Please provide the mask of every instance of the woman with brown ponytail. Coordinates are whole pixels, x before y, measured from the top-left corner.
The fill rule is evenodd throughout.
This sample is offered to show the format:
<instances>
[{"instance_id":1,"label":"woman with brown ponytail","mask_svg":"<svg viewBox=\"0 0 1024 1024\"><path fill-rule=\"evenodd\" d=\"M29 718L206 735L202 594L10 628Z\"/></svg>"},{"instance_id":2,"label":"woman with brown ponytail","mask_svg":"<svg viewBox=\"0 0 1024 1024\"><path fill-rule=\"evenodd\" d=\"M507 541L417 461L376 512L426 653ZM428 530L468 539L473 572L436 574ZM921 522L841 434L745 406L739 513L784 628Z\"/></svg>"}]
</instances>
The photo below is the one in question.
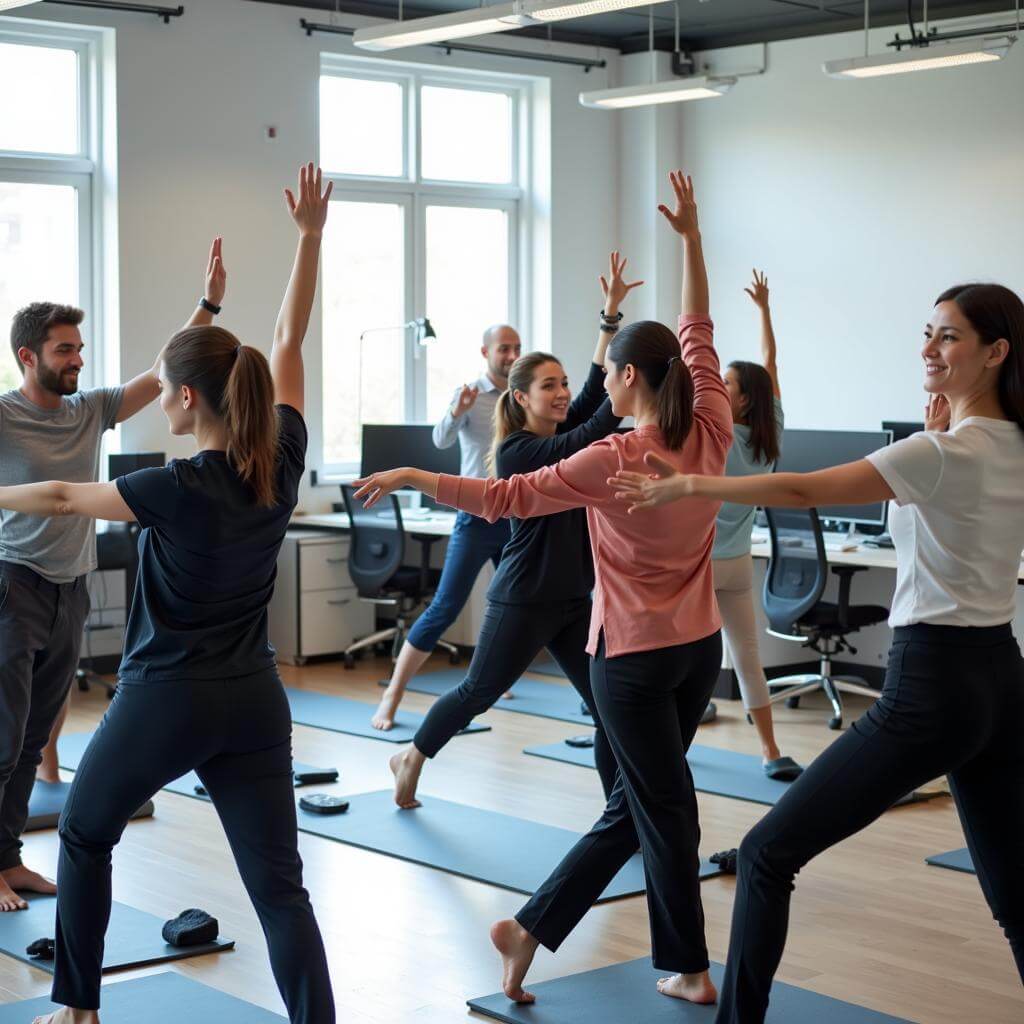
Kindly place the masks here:
<instances>
[{"instance_id":1,"label":"woman with brown ponytail","mask_svg":"<svg viewBox=\"0 0 1024 1024\"><path fill-rule=\"evenodd\" d=\"M418 806L416 791L423 765L476 716L490 708L516 681L546 647L594 715L594 755L606 799L616 779L616 764L592 701L587 651L594 573L584 510L573 509L546 516L512 520L511 535L488 593L488 602L472 662L464 681L435 701L410 746L389 760L396 781L395 802L404 809ZM610 255L609 278L600 277L605 303L590 371L582 390L571 403L568 380L561 363L552 355L538 351L520 357L511 368L508 387L496 404L491 469L499 479L553 465L612 433L621 421L612 410L604 390L604 365L608 345L618 329L619 307L627 293L643 282L625 283L622 276L626 261L617 251Z\"/></svg>"},{"instance_id":2,"label":"woman with brown ponytail","mask_svg":"<svg viewBox=\"0 0 1024 1024\"><path fill-rule=\"evenodd\" d=\"M651 452L680 468L702 466L707 473L721 474L732 438L732 415L712 338L707 281L692 185L686 176L674 172L675 209L658 208L682 241L684 276L678 334L659 322L638 321L620 329L608 349L605 382L615 416L635 416L635 430L609 436L557 464L506 479L474 480L405 469L376 474L359 483L368 506L395 489L411 486L494 522L501 516L527 518L586 507L596 579L588 645L595 710L607 735L620 772L604 813L515 918L495 923L490 935L504 962L503 989L509 998L526 1003L535 998L521 987L538 945L556 950L635 850L638 834L645 868L655 967L675 974L658 984L662 994L699 1003L712 1003L717 995L710 977L699 886L698 809L691 775L685 757L716 682L721 664L721 624L714 596L711 558L718 501L691 504L684 515L654 514L641 523L614 498L609 479L620 469L642 470Z\"/></svg>"},{"instance_id":3,"label":"woman with brown ponytail","mask_svg":"<svg viewBox=\"0 0 1024 1024\"><path fill-rule=\"evenodd\" d=\"M100 484L41 483L0 489L0 507L38 515L78 515L140 524L140 567L115 697L81 762L60 823L56 957L52 999L64 1007L38 1024L98 1024L103 941L111 906L111 854L131 813L167 783L195 769L216 807L267 940L272 968L292 1024L331 1024L335 1018L327 963L319 930L302 878L292 777L290 713L267 637L267 605L273 591L278 551L296 502L308 440L304 421L302 345L314 299L321 242L331 188L321 189L321 173L310 164L301 169L297 193L286 190L287 205L300 234L295 262L277 324L270 360L217 326L190 327L176 334L164 349L160 373L161 403L173 435L194 435L199 451L192 457Z\"/></svg>"}]
</instances>

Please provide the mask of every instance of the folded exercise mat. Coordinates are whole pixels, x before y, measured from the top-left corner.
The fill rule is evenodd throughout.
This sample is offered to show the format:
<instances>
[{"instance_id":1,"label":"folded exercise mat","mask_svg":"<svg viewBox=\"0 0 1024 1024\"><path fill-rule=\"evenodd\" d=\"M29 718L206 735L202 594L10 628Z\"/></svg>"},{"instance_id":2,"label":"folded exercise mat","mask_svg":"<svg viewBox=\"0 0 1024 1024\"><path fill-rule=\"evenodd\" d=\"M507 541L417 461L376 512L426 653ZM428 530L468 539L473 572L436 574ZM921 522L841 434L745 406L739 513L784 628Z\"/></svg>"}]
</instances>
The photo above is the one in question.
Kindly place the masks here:
<instances>
[{"instance_id":1,"label":"folded exercise mat","mask_svg":"<svg viewBox=\"0 0 1024 1024\"><path fill-rule=\"evenodd\" d=\"M736 799L773 806L792 784L767 778L764 774L760 757L735 752L720 748L693 744L687 755L696 790ZM525 754L588 768L595 768L593 748L574 748L562 741L555 743L528 747L524 749ZM898 801L897 805L925 800L946 794L915 791Z\"/></svg>"},{"instance_id":2,"label":"folded exercise mat","mask_svg":"<svg viewBox=\"0 0 1024 1024\"><path fill-rule=\"evenodd\" d=\"M395 807L392 791L378 791L350 796L350 809L344 814L323 816L298 810L298 826L301 831L531 896L580 836L576 832L423 795L423 807L406 811ZM597 903L642 894L645 886L641 858L636 855L614 878ZM701 877L708 878L721 874L718 867L702 860Z\"/></svg>"},{"instance_id":3,"label":"folded exercise mat","mask_svg":"<svg viewBox=\"0 0 1024 1024\"><path fill-rule=\"evenodd\" d=\"M559 683L522 677L511 687L512 699L500 699L494 704L493 709L526 714L579 724L594 725L592 717L582 713L580 696L568 682ZM465 678L465 670L455 669L446 669L415 676L408 686L409 691L439 696L462 683Z\"/></svg>"},{"instance_id":4,"label":"folded exercise mat","mask_svg":"<svg viewBox=\"0 0 1024 1024\"><path fill-rule=\"evenodd\" d=\"M77 769L92 738L93 732L62 735L58 741L58 755L61 767L74 772ZM207 794L196 792L196 787L201 784L198 774L193 771L166 785L164 790L194 798L209 801ZM312 771L318 769L300 762L293 762L293 771ZM148 801L149 814L153 814L153 803ZM132 817L139 817L140 812Z\"/></svg>"},{"instance_id":5,"label":"folded exercise mat","mask_svg":"<svg viewBox=\"0 0 1024 1024\"><path fill-rule=\"evenodd\" d=\"M291 708L292 721L299 724L391 743L409 743L423 720L421 716L401 709L396 716L393 728L388 731L377 730L370 724L375 707L364 702L312 691L285 688ZM491 728L474 722L461 731L460 735L487 731Z\"/></svg>"},{"instance_id":6,"label":"folded exercise mat","mask_svg":"<svg viewBox=\"0 0 1024 1024\"><path fill-rule=\"evenodd\" d=\"M161 935L165 919L122 904L114 902L105 941L103 971L108 972L186 958L234 948L234 941L222 937L213 942L180 949L167 943ZM56 896L24 893L29 905L27 910L0 914L0 953L52 973L54 961L42 961L29 957L25 949L38 938L53 938L55 934L56 912ZM148 1023L153 1019L147 1016L142 1019Z\"/></svg>"},{"instance_id":7,"label":"folded exercise mat","mask_svg":"<svg viewBox=\"0 0 1024 1024\"><path fill-rule=\"evenodd\" d=\"M283 1017L175 973L164 972L103 986L101 992L103 1024L180 1024L183 1020L191 1024L288 1024ZM34 999L0 1005L0 1024L28 1024L36 1016L55 1012L59 1008L44 996Z\"/></svg>"},{"instance_id":8,"label":"folded exercise mat","mask_svg":"<svg viewBox=\"0 0 1024 1024\"><path fill-rule=\"evenodd\" d=\"M938 855L927 857L926 862L931 865L971 874L977 874L968 848L964 848Z\"/></svg>"},{"instance_id":9,"label":"folded exercise mat","mask_svg":"<svg viewBox=\"0 0 1024 1024\"><path fill-rule=\"evenodd\" d=\"M72 784L63 782L51 783L37 780L34 784L29 803L29 817L24 831L28 832L56 828ZM154 804L148 801L131 816L134 819L153 816Z\"/></svg>"},{"instance_id":10,"label":"folded exercise mat","mask_svg":"<svg viewBox=\"0 0 1024 1024\"><path fill-rule=\"evenodd\" d=\"M467 1001L472 1010L507 1024L574 1024L578 1021L598 1024L713 1024L718 1008L713 1005L700 1006L662 995L657 990L655 981L669 972L653 969L648 957L558 979L525 986L538 998L534 1005L518 1005L501 993ZM912 1022L776 981L772 988L766 1024L908 1024ZM720 985L724 968L713 962L710 972L716 985Z\"/></svg>"}]
</instances>

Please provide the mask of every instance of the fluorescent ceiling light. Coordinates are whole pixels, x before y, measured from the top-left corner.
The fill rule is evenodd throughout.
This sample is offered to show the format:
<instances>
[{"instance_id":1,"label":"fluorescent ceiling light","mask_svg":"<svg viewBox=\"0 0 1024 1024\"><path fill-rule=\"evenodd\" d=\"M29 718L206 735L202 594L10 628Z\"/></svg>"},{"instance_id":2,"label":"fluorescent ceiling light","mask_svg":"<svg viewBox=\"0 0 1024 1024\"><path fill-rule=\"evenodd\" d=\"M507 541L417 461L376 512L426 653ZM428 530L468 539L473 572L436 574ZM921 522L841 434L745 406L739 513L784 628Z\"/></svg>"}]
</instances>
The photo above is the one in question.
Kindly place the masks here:
<instances>
[{"instance_id":1,"label":"fluorescent ceiling light","mask_svg":"<svg viewBox=\"0 0 1024 1024\"><path fill-rule=\"evenodd\" d=\"M353 37L355 45L363 49L379 51L439 42L504 31L571 18L582 17L650 4L648 0L515 0L474 9L398 22L357 30Z\"/></svg>"},{"instance_id":2,"label":"fluorescent ceiling light","mask_svg":"<svg viewBox=\"0 0 1024 1024\"><path fill-rule=\"evenodd\" d=\"M912 47L903 52L830 61L823 63L825 73L837 78L868 78L997 61L1006 56L1017 37L1003 36L959 40L947 43L939 42L922 47Z\"/></svg>"},{"instance_id":3,"label":"fluorescent ceiling light","mask_svg":"<svg viewBox=\"0 0 1024 1024\"><path fill-rule=\"evenodd\" d=\"M583 106L607 109L617 109L718 97L729 91L736 82L736 77L723 77L694 76L647 84L586 92L578 97Z\"/></svg>"}]
</instances>

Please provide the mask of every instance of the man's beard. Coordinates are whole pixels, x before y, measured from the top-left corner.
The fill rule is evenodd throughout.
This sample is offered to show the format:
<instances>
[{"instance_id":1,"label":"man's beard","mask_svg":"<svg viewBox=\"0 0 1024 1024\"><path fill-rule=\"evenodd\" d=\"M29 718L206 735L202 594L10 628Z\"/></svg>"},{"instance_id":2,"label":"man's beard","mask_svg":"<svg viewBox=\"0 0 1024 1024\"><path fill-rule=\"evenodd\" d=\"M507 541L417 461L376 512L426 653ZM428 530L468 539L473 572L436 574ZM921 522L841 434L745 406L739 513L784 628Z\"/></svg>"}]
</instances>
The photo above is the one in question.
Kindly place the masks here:
<instances>
[{"instance_id":1,"label":"man's beard","mask_svg":"<svg viewBox=\"0 0 1024 1024\"><path fill-rule=\"evenodd\" d=\"M37 378L41 387L50 392L63 396L75 394L78 390L78 375L72 373L60 374L41 362L37 373Z\"/></svg>"}]
</instances>

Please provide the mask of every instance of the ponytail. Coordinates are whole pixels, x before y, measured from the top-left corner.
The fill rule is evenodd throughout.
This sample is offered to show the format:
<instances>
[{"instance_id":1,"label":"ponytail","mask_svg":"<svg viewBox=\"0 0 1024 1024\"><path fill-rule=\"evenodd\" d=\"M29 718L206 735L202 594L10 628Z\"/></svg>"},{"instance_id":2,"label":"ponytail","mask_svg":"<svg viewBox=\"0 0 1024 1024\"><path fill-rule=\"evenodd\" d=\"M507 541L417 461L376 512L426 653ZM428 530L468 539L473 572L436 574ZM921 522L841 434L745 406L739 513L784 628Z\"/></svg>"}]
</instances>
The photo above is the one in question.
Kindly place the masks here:
<instances>
[{"instance_id":1,"label":"ponytail","mask_svg":"<svg viewBox=\"0 0 1024 1024\"><path fill-rule=\"evenodd\" d=\"M279 424L273 401L274 389L268 362L261 352L249 346L239 345L224 392L222 409L228 437L227 456L233 467L255 493L258 506L271 507L276 503L275 478Z\"/></svg>"},{"instance_id":2,"label":"ponytail","mask_svg":"<svg viewBox=\"0 0 1024 1024\"><path fill-rule=\"evenodd\" d=\"M169 383L176 388L188 385L200 393L211 410L223 418L227 439L227 457L231 466L251 489L259 506L272 507L278 499L274 487L277 456L278 423L274 402L274 388L267 360L259 350L241 344L233 334L219 327L198 326L183 329L172 338L163 352L164 369Z\"/></svg>"},{"instance_id":3,"label":"ponytail","mask_svg":"<svg viewBox=\"0 0 1024 1024\"><path fill-rule=\"evenodd\" d=\"M555 363L561 365L559 360L551 354L540 352L532 352L518 358L513 365L508 377L508 388L500 395L495 407L493 423L493 438L491 447L486 457L487 468L493 474L497 474L497 454L504 440L513 433L525 429L526 423L526 412L515 397L515 391L528 392L537 368L546 363Z\"/></svg>"},{"instance_id":4,"label":"ponytail","mask_svg":"<svg viewBox=\"0 0 1024 1024\"><path fill-rule=\"evenodd\" d=\"M670 329L661 323L652 321L639 321L628 325L616 334L608 350L607 357L619 370L631 364L643 378L655 396L658 426L669 449L675 451L681 449L692 427L693 421L694 385L689 369L681 360L679 341Z\"/></svg>"},{"instance_id":5,"label":"ponytail","mask_svg":"<svg viewBox=\"0 0 1024 1024\"><path fill-rule=\"evenodd\" d=\"M758 363L740 360L729 363L729 368L736 372L739 392L748 400L743 416L750 431L750 448L756 462L769 466L777 461L781 452L781 442L775 409L774 388L771 376L763 366Z\"/></svg>"}]
</instances>

